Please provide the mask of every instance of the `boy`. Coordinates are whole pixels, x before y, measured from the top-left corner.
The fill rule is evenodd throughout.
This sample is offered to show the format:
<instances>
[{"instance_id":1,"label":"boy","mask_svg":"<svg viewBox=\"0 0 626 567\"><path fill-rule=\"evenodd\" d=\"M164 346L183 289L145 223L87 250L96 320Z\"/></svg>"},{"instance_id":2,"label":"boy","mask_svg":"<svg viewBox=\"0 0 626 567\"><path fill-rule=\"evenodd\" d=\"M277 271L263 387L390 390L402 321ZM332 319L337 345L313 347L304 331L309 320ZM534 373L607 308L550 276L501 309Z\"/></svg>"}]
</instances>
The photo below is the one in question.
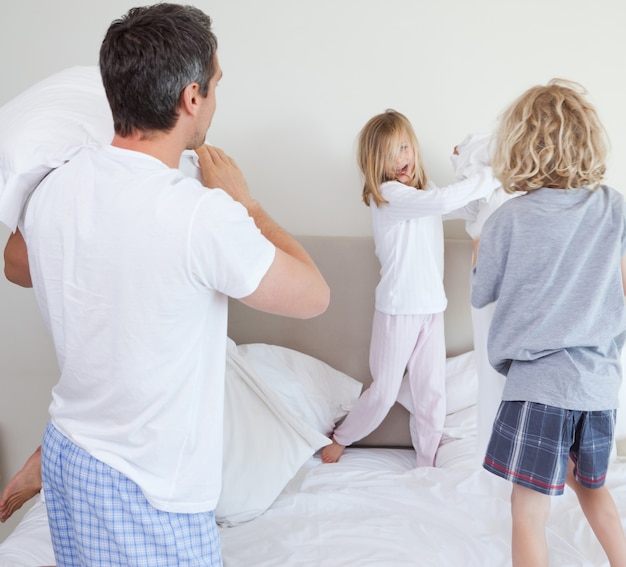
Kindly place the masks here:
<instances>
[{"instance_id":1,"label":"boy","mask_svg":"<svg viewBox=\"0 0 626 567\"><path fill-rule=\"evenodd\" d=\"M485 469L512 482L512 551L514 567L549 565L545 529L550 507L550 495L562 494L566 481L575 491L585 514L613 566L626 565L626 542L614 502L604 483L609 462L621 376L620 357L626 329L622 264L626 249L626 210L623 197L616 191L600 184L605 172L606 146L603 129L593 107L585 100L578 84L556 79L546 85L529 88L503 115L496 135L493 171L507 192L528 192L502 205L485 223L472 282L472 306L481 308L497 300L488 342L489 361L507 379L484 462Z\"/></svg>"}]
</instances>

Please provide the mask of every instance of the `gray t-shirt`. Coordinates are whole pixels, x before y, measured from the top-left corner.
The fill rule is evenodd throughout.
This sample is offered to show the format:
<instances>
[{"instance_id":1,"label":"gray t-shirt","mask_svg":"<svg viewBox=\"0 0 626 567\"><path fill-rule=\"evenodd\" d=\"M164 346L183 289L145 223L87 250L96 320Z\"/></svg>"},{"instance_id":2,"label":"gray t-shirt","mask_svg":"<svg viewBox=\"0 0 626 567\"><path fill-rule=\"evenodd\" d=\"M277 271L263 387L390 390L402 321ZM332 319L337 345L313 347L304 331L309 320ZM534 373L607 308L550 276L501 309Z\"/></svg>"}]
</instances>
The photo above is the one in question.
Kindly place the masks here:
<instances>
[{"instance_id":1,"label":"gray t-shirt","mask_svg":"<svg viewBox=\"0 0 626 567\"><path fill-rule=\"evenodd\" d=\"M488 354L492 367L507 377L502 400L531 401L568 409L589 411L615 409L618 405L618 392L621 381L620 353L626 337L626 315L620 260L626 253L626 206L622 194L608 187L602 186L593 192L585 188L564 190L543 188L506 202L487 220L481 238L477 264L472 275L472 306L479 308L497 300L488 340Z\"/></svg>"}]
</instances>

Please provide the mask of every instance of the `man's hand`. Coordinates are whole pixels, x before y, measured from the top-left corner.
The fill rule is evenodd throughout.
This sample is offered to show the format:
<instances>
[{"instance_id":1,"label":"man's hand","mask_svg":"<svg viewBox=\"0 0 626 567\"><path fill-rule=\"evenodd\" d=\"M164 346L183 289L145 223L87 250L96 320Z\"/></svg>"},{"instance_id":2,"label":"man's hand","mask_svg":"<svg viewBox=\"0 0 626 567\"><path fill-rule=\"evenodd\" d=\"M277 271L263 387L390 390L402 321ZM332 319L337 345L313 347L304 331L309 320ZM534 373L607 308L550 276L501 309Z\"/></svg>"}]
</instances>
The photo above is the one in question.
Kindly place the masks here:
<instances>
[{"instance_id":1,"label":"man's hand","mask_svg":"<svg viewBox=\"0 0 626 567\"><path fill-rule=\"evenodd\" d=\"M26 243L18 228L14 233L9 236L4 252L4 272L7 279L12 282L23 287L32 287L32 282L30 273Z\"/></svg>"},{"instance_id":2,"label":"man's hand","mask_svg":"<svg viewBox=\"0 0 626 567\"><path fill-rule=\"evenodd\" d=\"M234 160L218 148L204 144L195 150L199 159L204 185L209 188L219 188L224 190L235 200L239 202L247 208L254 204L244 177Z\"/></svg>"}]
</instances>

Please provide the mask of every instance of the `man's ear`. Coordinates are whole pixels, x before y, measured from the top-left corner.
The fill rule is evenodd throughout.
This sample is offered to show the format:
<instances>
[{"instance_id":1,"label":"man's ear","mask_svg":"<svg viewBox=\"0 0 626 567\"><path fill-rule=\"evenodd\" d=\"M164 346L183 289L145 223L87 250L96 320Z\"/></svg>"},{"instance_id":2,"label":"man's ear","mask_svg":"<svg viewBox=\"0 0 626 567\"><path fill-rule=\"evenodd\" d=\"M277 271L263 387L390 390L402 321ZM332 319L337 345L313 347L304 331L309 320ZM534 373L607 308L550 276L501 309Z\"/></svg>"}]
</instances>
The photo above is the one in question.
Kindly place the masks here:
<instances>
[{"instance_id":1,"label":"man's ear","mask_svg":"<svg viewBox=\"0 0 626 567\"><path fill-rule=\"evenodd\" d=\"M181 110L191 115L195 115L199 107L201 95L198 83L193 82L187 85L183 90L181 96L181 103L180 101Z\"/></svg>"}]
</instances>

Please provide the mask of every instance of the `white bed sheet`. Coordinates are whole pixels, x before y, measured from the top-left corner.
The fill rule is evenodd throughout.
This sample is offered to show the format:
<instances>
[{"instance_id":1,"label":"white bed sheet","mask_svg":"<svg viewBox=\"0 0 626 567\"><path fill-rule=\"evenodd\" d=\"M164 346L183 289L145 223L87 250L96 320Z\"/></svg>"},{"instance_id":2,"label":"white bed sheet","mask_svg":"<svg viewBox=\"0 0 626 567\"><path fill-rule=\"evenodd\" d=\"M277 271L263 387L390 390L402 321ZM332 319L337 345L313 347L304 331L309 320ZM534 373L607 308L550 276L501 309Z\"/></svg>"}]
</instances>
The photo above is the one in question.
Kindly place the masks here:
<instances>
[{"instance_id":1,"label":"white bed sheet","mask_svg":"<svg viewBox=\"0 0 626 567\"><path fill-rule=\"evenodd\" d=\"M448 468L414 468L413 450L348 448L339 463L323 466L318 456L312 457L299 471L269 510L255 520L221 530L225 567L334 567L361 566L384 567L407 566L434 567L502 567L510 565L509 483L493 476L478 467L472 458ZM567 490L563 496L554 498L548 529L551 565L555 567L604 567L608 564L571 491ZM43 503L38 500L15 531L0 547L0 567L51 564L52 555ZM615 499L622 518L626 519L626 462L616 461L611 465L607 483Z\"/></svg>"},{"instance_id":2,"label":"white bed sheet","mask_svg":"<svg viewBox=\"0 0 626 567\"><path fill-rule=\"evenodd\" d=\"M322 465L318 457L311 458L267 512L252 522L222 530L225 565L229 567L254 567L294 566L303 567L390 566L451 567L502 567L510 565L510 519L509 506L510 484L484 471L471 460L451 468L413 468L414 456L412 450L348 448L338 464ZM567 490L562 497L554 497L548 530L551 565L555 567L602 567L608 564L571 491ZM626 463L615 462L611 467L608 481L622 517L626 519Z\"/></svg>"}]
</instances>

